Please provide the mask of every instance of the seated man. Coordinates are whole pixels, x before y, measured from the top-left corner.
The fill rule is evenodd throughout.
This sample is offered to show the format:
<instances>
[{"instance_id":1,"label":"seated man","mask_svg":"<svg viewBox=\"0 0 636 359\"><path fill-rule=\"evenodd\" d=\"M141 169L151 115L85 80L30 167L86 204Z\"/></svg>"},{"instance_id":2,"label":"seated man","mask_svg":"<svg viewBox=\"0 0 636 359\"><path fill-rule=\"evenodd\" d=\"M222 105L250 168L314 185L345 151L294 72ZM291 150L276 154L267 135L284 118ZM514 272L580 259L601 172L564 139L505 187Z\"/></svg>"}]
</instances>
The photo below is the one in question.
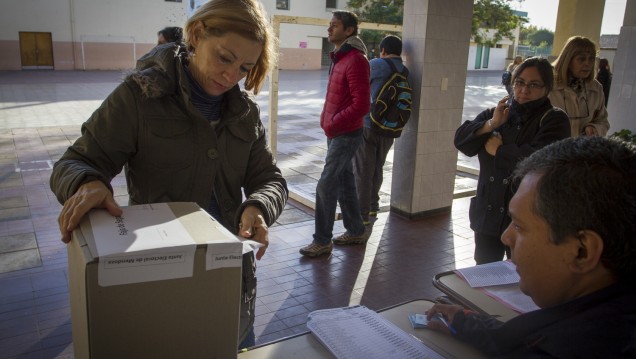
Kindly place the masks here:
<instances>
[{"instance_id":1,"label":"seated man","mask_svg":"<svg viewBox=\"0 0 636 359\"><path fill-rule=\"evenodd\" d=\"M427 312L429 319L438 312L448 318L449 328L441 322L431 322L430 328L453 334L458 339L472 344L490 356L525 357L549 356L562 358L583 357L636 357L636 214L636 147L627 143L600 137L580 137L563 140L539 150L519 164L513 176L521 181L509 207L512 222L502 236L502 241L512 249L512 258L520 277L520 289L534 300L541 309L521 315L503 323L490 316L475 313L454 305L437 304Z\"/></svg>"}]
</instances>

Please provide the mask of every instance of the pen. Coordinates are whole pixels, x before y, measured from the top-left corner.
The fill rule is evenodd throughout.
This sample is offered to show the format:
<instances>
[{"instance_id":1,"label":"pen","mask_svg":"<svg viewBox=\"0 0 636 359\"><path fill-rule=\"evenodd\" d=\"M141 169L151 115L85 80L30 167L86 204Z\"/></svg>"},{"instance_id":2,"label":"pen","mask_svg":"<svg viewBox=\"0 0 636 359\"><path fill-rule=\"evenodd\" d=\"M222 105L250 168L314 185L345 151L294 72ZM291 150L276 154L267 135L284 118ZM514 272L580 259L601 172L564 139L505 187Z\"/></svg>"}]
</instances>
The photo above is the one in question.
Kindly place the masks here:
<instances>
[{"instance_id":1,"label":"pen","mask_svg":"<svg viewBox=\"0 0 636 359\"><path fill-rule=\"evenodd\" d=\"M451 326L441 313L438 313L437 316L442 323L446 326L453 335L457 334L456 333L455 329Z\"/></svg>"}]
</instances>

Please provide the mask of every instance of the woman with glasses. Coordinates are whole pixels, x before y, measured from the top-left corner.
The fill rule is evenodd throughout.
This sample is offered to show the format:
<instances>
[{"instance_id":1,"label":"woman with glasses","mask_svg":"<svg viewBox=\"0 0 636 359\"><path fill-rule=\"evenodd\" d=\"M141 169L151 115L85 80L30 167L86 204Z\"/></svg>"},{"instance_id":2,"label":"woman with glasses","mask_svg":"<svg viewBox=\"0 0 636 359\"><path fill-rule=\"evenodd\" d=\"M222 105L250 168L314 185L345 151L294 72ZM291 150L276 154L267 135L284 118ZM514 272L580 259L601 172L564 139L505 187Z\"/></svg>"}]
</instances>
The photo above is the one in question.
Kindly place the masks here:
<instances>
[{"instance_id":1,"label":"woman with glasses","mask_svg":"<svg viewBox=\"0 0 636 359\"><path fill-rule=\"evenodd\" d=\"M568 39L560 54L554 63L555 83L549 97L553 105L562 109L567 113L570 119L572 137L597 135L606 136L610 126L608 120L603 89L601 84L595 80L595 62L597 47L591 40L580 36L575 36Z\"/></svg>"},{"instance_id":2,"label":"woman with glasses","mask_svg":"<svg viewBox=\"0 0 636 359\"><path fill-rule=\"evenodd\" d=\"M549 144L570 136L570 127L567 115L558 108L553 107L548 97L553 83L553 73L551 64L545 59L533 57L526 60L519 65L513 74L513 97L505 97L497 103L496 107L487 109L478 115L474 120L464 122L456 132L454 141L456 148L469 157L477 155L480 163L480 170L476 196L471 199L469 214L471 228L475 233L475 250L474 259L478 265L502 260L505 252L510 258L510 251L500 240L501 235L510 223L508 212L508 203L513 194L510 178L517 163L537 150Z\"/></svg>"}]
</instances>

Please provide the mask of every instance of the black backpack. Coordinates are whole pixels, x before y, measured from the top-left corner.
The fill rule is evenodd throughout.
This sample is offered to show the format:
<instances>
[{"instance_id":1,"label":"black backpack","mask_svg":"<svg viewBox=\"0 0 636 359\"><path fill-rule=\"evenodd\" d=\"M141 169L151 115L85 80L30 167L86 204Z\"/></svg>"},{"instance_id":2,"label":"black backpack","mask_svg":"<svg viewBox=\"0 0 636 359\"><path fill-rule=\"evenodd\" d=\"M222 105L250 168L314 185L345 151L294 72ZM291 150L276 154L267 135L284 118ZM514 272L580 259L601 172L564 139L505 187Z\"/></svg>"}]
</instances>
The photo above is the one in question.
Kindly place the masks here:
<instances>
[{"instance_id":1,"label":"black backpack","mask_svg":"<svg viewBox=\"0 0 636 359\"><path fill-rule=\"evenodd\" d=\"M509 71L504 71L502 75L502 79L501 84L505 86L510 86L511 84L512 73Z\"/></svg>"},{"instance_id":2,"label":"black backpack","mask_svg":"<svg viewBox=\"0 0 636 359\"><path fill-rule=\"evenodd\" d=\"M392 74L383 85L371 107L370 115L373 131L383 136L396 138L400 136L403 128L409 119L411 114L412 94L412 89L407 79L409 72L406 66L401 73L396 68L392 60L384 58L391 68L393 72Z\"/></svg>"}]
</instances>

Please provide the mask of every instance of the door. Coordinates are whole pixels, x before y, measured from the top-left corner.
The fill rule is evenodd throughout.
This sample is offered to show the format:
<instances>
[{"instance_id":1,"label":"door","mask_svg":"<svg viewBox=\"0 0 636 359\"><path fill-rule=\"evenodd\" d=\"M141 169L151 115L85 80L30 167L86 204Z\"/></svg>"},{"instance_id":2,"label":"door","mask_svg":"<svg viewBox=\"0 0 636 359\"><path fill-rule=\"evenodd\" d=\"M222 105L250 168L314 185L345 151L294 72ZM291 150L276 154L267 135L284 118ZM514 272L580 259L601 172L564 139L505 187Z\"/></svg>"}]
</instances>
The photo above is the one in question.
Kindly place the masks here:
<instances>
[{"instance_id":1,"label":"door","mask_svg":"<svg viewBox=\"0 0 636 359\"><path fill-rule=\"evenodd\" d=\"M489 63L490 47L489 45L483 47L483 55L482 66L484 69L488 68Z\"/></svg>"},{"instance_id":2,"label":"door","mask_svg":"<svg viewBox=\"0 0 636 359\"><path fill-rule=\"evenodd\" d=\"M481 67L482 53L483 49L483 45L482 44L478 44L476 45L475 64L475 69L480 69Z\"/></svg>"},{"instance_id":3,"label":"door","mask_svg":"<svg viewBox=\"0 0 636 359\"><path fill-rule=\"evenodd\" d=\"M52 37L50 32L19 32L21 59L22 69L53 69L53 60Z\"/></svg>"}]
</instances>

